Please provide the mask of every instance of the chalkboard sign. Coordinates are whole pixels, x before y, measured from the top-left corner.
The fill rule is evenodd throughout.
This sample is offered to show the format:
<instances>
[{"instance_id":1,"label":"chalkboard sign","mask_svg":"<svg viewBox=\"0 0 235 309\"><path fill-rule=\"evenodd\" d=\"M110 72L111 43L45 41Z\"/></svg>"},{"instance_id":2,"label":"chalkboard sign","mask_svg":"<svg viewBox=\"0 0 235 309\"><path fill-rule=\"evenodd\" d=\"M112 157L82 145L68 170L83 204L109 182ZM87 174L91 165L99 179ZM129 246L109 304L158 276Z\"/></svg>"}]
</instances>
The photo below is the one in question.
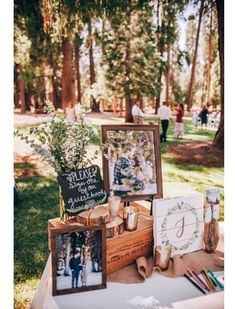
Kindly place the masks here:
<instances>
[{"instance_id":1,"label":"chalkboard sign","mask_svg":"<svg viewBox=\"0 0 235 309\"><path fill-rule=\"evenodd\" d=\"M104 185L101 176L99 167L96 165L91 166L86 168L79 169L70 173L66 174L62 174L57 177L59 183L61 188L62 194L63 199L65 203L65 208L69 216L73 216L81 212L92 208L105 202L107 195L104 189Z\"/></svg>"}]
</instances>

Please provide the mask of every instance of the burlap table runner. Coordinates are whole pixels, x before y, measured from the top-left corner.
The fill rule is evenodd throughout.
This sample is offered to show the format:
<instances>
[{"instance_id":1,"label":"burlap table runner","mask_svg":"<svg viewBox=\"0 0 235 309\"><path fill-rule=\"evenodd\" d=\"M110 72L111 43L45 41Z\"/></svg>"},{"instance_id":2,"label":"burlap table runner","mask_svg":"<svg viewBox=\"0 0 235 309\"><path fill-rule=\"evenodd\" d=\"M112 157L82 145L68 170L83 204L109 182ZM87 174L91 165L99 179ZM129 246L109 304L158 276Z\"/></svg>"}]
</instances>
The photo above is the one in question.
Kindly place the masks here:
<instances>
[{"instance_id":1,"label":"burlap table runner","mask_svg":"<svg viewBox=\"0 0 235 309\"><path fill-rule=\"evenodd\" d=\"M159 271L163 275L169 277L175 277L182 276L188 271L185 269L189 268L198 274L205 268L209 268L214 271L222 271L224 268L224 241L223 236L220 236L220 240L217 249L214 253L208 254L204 250L200 250L193 252L182 255L184 256L177 255L172 258L169 266L166 271L162 271L154 266L153 257L145 258L147 257L141 257L136 260L136 263L130 265L120 270L108 275L107 279L109 282L130 283L142 283L146 278L150 277L153 271Z\"/></svg>"}]
</instances>

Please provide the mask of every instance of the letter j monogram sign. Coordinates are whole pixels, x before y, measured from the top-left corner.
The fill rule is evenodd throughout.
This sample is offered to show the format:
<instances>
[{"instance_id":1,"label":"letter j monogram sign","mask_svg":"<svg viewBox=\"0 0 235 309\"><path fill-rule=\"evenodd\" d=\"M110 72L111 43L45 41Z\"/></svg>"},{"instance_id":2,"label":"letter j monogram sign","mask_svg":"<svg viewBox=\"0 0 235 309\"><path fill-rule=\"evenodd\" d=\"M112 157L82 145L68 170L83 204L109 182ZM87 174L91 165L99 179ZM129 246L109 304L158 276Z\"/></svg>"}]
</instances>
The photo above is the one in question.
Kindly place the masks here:
<instances>
[{"instance_id":1,"label":"letter j monogram sign","mask_svg":"<svg viewBox=\"0 0 235 309\"><path fill-rule=\"evenodd\" d=\"M166 199L155 199L153 205L154 227L154 249L157 245L166 244L172 244L172 256L202 249L203 245L203 194L196 194L191 196Z\"/></svg>"}]
</instances>

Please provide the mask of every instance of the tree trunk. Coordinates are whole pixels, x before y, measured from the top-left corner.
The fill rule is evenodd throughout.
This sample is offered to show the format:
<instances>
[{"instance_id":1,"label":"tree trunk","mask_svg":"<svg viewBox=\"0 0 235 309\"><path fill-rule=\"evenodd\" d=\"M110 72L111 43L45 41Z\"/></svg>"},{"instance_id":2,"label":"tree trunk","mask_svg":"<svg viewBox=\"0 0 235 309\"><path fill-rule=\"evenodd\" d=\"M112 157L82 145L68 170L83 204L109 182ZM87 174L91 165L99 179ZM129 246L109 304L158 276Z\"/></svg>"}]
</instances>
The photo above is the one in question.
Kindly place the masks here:
<instances>
[{"instance_id":1,"label":"tree trunk","mask_svg":"<svg viewBox=\"0 0 235 309\"><path fill-rule=\"evenodd\" d=\"M125 122L133 122L133 119L131 111L132 109L132 101L129 92L129 83L128 83L130 79L130 59L131 47L130 42L131 38L127 38L126 52L125 67L126 82L124 87L125 97L125 110L126 108L125 115ZM131 23L131 13L129 12L127 16L127 21L129 27Z\"/></svg>"},{"instance_id":2,"label":"tree trunk","mask_svg":"<svg viewBox=\"0 0 235 309\"><path fill-rule=\"evenodd\" d=\"M19 75L18 71L19 69L17 64L15 64L14 71L14 108L18 108L20 107L19 104Z\"/></svg>"},{"instance_id":3,"label":"tree trunk","mask_svg":"<svg viewBox=\"0 0 235 309\"><path fill-rule=\"evenodd\" d=\"M211 105L211 94L210 90L211 76L211 62L212 46L212 4L211 4L210 21L210 25L209 42L209 46L208 63L207 80L207 104L210 105Z\"/></svg>"},{"instance_id":4,"label":"tree trunk","mask_svg":"<svg viewBox=\"0 0 235 309\"><path fill-rule=\"evenodd\" d=\"M62 45L63 59L62 80L62 96L61 101L63 110L65 111L66 106L69 101L73 101L74 99L74 84L73 63L73 55L71 43L69 37L68 37L63 40Z\"/></svg>"},{"instance_id":5,"label":"tree trunk","mask_svg":"<svg viewBox=\"0 0 235 309\"><path fill-rule=\"evenodd\" d=\"M132 101L130 97L131 96L126 96L125 101L126 110L125 115L125 121L126 123L133 122L133 119L131 111L132 109Z\"/></svg>"},{"instance_id":6,"label":"tree trunk","mask_svg":"<svg viewBox=\"0 0 235 309\"><path fill-rule=\"evenodd\" d=\"M56 72L54 65L54 63L52 63L52 71L53 73L51 77L51 90L49 94L49 98L53 103L53 107L54 105L55 110L57 110L59 106L57 98L56 84L55 80Z\"/></svg>"},{"instance_id":7,"label":"tree trunk","mask_svg":"<svg viewBox=\"0 0 235 309\"><path fill-rule=\"evenodd\" d=\"M54 105L55 110L57 110L59 103L58 105L57 97L56 93L57 93L56 89L57 89L55 80L56 72L55 65L53 57L53 51L51 47L50 40L51 39L47 38L47 43L49 47L49 63L48 63L50 67L50 71L52 71L52 73L50 76L50 83L51 85L49 93L49 100L53 102L53 107Z\"/></svg>"},{"instance_id":8,"label":"tree trunk","mask_svg":"<svg viewBox=\"0 0 235 309\"><path fill-rule=\"evenodd\" d=\"M175 85L174 74L174 63L176 63L177 59L175 59L174 51L177 46L173 47L175 46L173 45L171 56L171 66L170 64L171 69L170 76L169 80L171 88L170 104L171 108L173 108L173 104L174 92Z\"/></svg>"},{"instance_id":9,"label":"tree trunk","mask_svg":"<svg viewBox=\"0 0 235 309\"><path fill-rule=\"evenodd\" d=\"M189 87L187 98L187 109L189 112L192 106L193 92L193 90L195 77L195 73L197 56L198 47L199 39L201 24L202 17L204 5L204 0L201 0L201 5L200 9L198 25L196 39L195 46L195 50L193 59L191 75Z\"/></svg>"},{"instance_id":10,"label":"tree trunk","mask_svg":"<svg viewBox=\"0 0 235 309\"><path fill-rule=\"evenodd\" d=\"M90 77L90 84L91 86L94 82L95 84L95 70L93 52L93 39L92 30L91 19L89 19L88 24L89 43L89 59ZM94 97L91 97L91 108L92 112L100 112L100 106L99 102L97 103Z\"/></svg>"},{"instance_id":11,"label":"tree trunk","mask_svg":"<svg viewBox=\"0 0 235 309\"><path fill-rule=\"evenodd\" d=\"M118 102L117 98L115 96L113 99L113 112L116 113L117 112Z\"/></svg>"},{"instance_id":12,"label":"tree trunk","mask_svg":"<svg viewBox=\"0 0 235 309\"><path fill-rule=\"evenodd\" d=\"M158 112L158 108L159 110L160 105L161 91L159 91L156 97L155 110L155 114L159 113ZM157 81L158 84L161 84L162 74L162 70L160 69L159 75Z\"/></svg>"},{"instance_id":13,"label":"tree trunk","mask_svg":"<svg viewBox=\"0 0 235 309\"><path fill-rule=\"evenodd\" d=\"M157 10L156 14L157 18L157 30L158 28L157 37L158 42L160 37L159 33L160 25L160 1L158 1L157 4ZM157 114L160 106L161 91L159 91L156 97L155 110L155 114ZM157 80L157 84L160 85L161 85L162 73L162 68L160 67L159 71L159 75ZM163 50L158 45L158 51L160 52L161 56L162 59L163 55ZM160 88L161 90L161 87Z\"/></svg>"},{"instance_id":14,"label":"tree trunk","mask_svg":"<svg viewBox=\"0 0 235 309\"><path fill-rule=\"evenodd\" d=\"M169 101L169 93L170 77L170 45L168 42L167 47L167 67L166 82L166 93L165 100L167 104L168 107Z\"/></svg>"},{"instance_id":15,"label":"tree trunk","mask_svg":"<svg viewBox=\"0 0 235 309\"><path fill-rule=\"evenodd\" d=\"M100 111L103 112L104 112L105 108L105 105L106 103L104 99L101 99L100 102Z\"/></svg>"},{"instance_id":16,"label":"tree trunk","mask_svg":"<svg viewBox=\"0 0 235 309\"><path fill-rule=\"evenodd\" d=\"M23 77L23 69L21 64L19 64L19 79L18 77L19 83L19 100L21 111L21 113L25 113L26 109L25 96L25 83Z\"/></svg>"},{"instance_id":17,"label":"tree trunk","mask_svg":"<svg viewBox=\"0 0 235 309\"><path fill-rule=\"evenodd\" d=\"M31 92L29 88L30 87L25 87L25 109L26 111L30 111L31 99Z\"/></svg>"},{"instance_id":18,"label":"tree trunk","mask_svg":"<svg viewBox=\"0 0 235 309\"><path fill-rule=\"evenodd\" d=\"M77 88L77 101L81 103L81 97L82 99L81 92L81 84L80 67L80 51L81 43L76 43L75 48L75 60L76 72Z\"/></svg>"},{"instance_id":19,"label":"tree trunk","mask_svg":"<svg viewBox=\"0 0 235 309\"><path fill-rule=\"evenodd\" d=\"M216 0L217 13L218 21L219 43L220 68L220 76L221 96L221 118L218 130L217 131L213 142L213 146L220 149L224 149L224 0Z\"/></svg>"},{"instance_id":20,"label":"tree trunk","mask_svg":"<svg viewBox=\"0 0 235 309\"><path fill-rule=\"evenodd\" d=\"M120 101L120 115L119 113L120 117L122 117L123 113L123 100L125 99L121 98Z\"/></svg>"},{"instance_id":21,"label":"tree trunk","mask_svg":"<svg viewBox=\"0 0 235 309\"><path fill-rule=\"evenodd\" d=\"M39 108L39 97L37 92L34 96L34 106L36 110Z\"/></svg>"},{"instance_id":22,"label":"tree trunk","mask_svg":"<svg viewBox=\"0 0 235 309\"><path fill-rule=\"evenodd\" d=\"M89 46L89 61L90 67L89 65L90 71L90 84L92 85L95 81L95 73L94 64L93 51L93 47L92 30L91 21L89 18L88 26L89 42L90 43Z\"/></svg>"},{"instance_id":23,"label":"tree trunk","mask_svg":"<svg viewBox=\"0 0 235 309\"><path fill-rule=\"evenodd\" d=\"M16 85L14 93L14 108L19 108L19 104L18 93L18 88Z\"/></svg>"},{"instance_id":24,"label":"tree trunk","mask_svg":"<svg viewBox=\"0 0 235 309\"><path fill-rule=\"evenodd\" d=\"M40 108L41 110L44 105L44 103L46 99L46 93L45 80L44 76L41 76L40 79L39 95L40 104Z\"/></svg>"},{"instance_id":25,"label":"tree trunk","mask_svg":"<svg viewBox=\"0 0 235 309\"><path fill-rule=\"evenodd\" d=\"M54 67L53 55L53 51L52 47L50 43L50 39L49 35L46 35L45 45L47 52L48 50L47 58L45 62L44 71L44 78L46 93L46 100L50 100L52 102L55 109L56 111L58 106L57 104L57 100L55 90L56 92L54 77L56 74Z\"/></svg>"}]
</instances>

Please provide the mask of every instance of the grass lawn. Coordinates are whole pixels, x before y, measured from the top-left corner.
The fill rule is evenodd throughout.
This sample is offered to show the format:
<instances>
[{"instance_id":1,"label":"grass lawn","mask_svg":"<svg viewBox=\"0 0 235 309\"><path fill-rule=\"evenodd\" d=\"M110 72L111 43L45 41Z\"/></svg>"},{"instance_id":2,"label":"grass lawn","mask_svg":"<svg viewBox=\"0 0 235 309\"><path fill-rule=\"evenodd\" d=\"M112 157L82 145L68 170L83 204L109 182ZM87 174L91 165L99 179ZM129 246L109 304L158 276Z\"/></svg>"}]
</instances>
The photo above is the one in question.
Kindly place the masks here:
<instances>
[{"instance_id":1,"label":"grass lawn","mask_svg":"<svg viewBox=\"0 0 235 309\"><path fill-rule=\"evenodd\" d=\"M59 189L55 174L48 174L48 175L37 173L35 175L27 174L27 172L37 167L37 162L32 163L29 158L26 162L15 164L15 170L22 171L23 177L16 178L16 182L20 192L18 205L15 207L14 224L14 244L15 290L15 308L20 309L25 308L29 308L36 288L41 276L49 254L48 245L47 222L50 219L59 216ZM161 145L163 182L163 189L164 197L169 197L185 195L198 192L205 193L205 190L217 187L221 188L221 213L220 220L224 220L224 203L223 190L224 170L223 166L214 166L208 167L202 164L179 164L176 158L173 157L169 151L170 147L185 143L186 148L188 143L206 141L212 141L215 131L211 131L207 134L199 129L192 128L190 119L185 119L185 137L181 140L176 140L173 136L173 126L170 125L168 137L168 142ZM92 115L92 120L100 133L100 125L110 123L123 123L123 119L113 116L101 117ZM99 143L99 139L93 140L93 147L98 147ZM155 121L155 116L149 116L147 121ZM26 130L26 126L20 125L20 130ZM95 163L101 165L101 156ZM190 156L190 149L188 149L188 156Z\"/></svg>"}]
</instances>

